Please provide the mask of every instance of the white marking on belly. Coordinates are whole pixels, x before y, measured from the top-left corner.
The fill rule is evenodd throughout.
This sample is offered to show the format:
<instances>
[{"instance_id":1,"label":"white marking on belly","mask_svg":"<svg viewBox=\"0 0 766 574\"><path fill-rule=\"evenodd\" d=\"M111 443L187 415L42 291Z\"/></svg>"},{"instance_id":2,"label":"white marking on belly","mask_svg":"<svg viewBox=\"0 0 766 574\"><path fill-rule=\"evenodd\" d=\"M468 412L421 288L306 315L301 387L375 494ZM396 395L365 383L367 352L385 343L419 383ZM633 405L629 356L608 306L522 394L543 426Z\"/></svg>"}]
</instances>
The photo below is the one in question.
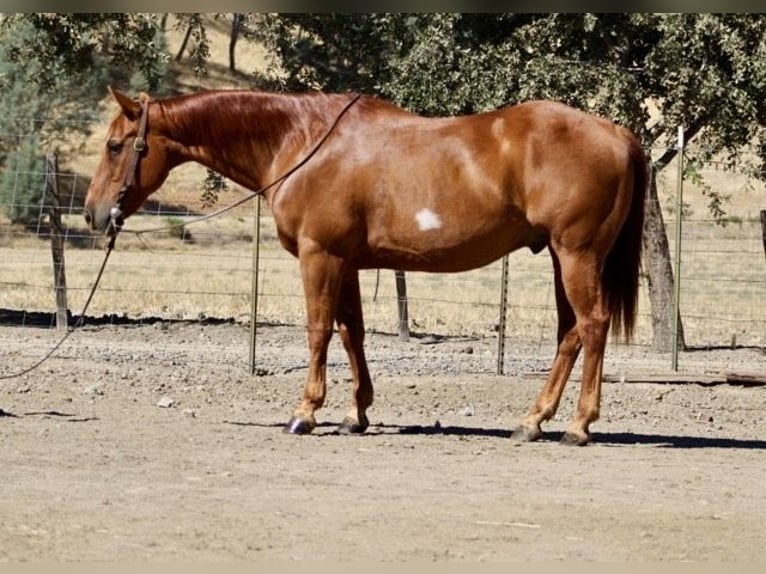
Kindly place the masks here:
<instances>
[{"instance_id":1,"label":"white marking on belly","mask_svg":"<svg viewBox=\"0 0 766 574\"><path fill-rule=\"evenodd\" d=\"M419 211L414 215L421 231L426 231L438 229L442 227L442 222L439 215L429 209L425 208Z\"/></svg>"}]
</instances>

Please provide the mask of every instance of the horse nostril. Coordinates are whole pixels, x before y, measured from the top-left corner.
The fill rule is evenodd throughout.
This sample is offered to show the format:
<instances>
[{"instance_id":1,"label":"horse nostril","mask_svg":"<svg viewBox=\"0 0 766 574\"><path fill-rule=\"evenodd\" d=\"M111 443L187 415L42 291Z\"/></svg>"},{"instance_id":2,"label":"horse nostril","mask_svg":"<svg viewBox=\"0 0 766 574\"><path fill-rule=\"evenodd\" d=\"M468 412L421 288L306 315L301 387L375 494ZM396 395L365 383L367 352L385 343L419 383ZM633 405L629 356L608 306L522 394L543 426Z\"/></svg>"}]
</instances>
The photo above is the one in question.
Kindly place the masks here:
<instances>
[{"instance_id":1,"label":"horse nostril","mask_svg":"<svg viewBox=\"0 0 766 574\"><path fill-rule=\"evenodd\" d=\"M83 214L87 225L90 226L92 225L93 217L90 211L86 209L85 209Z\"/></svg>"}]
</instances>

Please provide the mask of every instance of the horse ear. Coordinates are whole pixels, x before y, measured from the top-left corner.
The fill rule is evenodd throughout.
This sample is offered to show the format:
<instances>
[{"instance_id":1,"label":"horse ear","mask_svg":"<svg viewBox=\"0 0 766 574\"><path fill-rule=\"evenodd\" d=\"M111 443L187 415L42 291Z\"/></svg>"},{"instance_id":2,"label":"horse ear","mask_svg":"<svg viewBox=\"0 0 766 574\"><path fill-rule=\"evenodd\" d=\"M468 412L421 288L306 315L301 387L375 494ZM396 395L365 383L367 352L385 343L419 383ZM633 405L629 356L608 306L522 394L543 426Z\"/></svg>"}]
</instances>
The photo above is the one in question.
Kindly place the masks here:
<instances>
[{"instance_id":1,"label":"horse ear","mask_svg":"<svg viewBox=\"0 0 766 574\"><path fill-rule=\"evenodd\" d=\"M131 98L127 95L109 86L108 87L109 93L121 107L124 114L131 119L136 119L140 116L141 110L141 106L139 102Z\"/></svg>"}]
</instances>

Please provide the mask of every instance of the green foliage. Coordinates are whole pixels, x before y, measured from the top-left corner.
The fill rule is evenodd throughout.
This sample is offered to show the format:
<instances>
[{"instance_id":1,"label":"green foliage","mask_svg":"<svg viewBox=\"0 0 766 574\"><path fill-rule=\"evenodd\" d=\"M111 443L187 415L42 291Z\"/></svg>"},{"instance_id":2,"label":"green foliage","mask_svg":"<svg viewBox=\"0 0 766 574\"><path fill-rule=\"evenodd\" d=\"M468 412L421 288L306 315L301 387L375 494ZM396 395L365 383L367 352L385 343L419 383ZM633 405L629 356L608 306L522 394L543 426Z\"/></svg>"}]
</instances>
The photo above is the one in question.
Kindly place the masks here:
<instances>
[{"instance_id":1,"label":"green foliage","mask_svg":"<svg viewBox=\"0 0 766 574\"><path fill-rule=\"evenodd\" d=\"M130 90L135 93L142 91L151 92L158 96L165 95L166 91L162 82L167 73L168 62L167 53L167 42L165 33L159 28L154 29L154 37L152 41L153 46L158 50L157 54L164 54L164 57L152 57L145 62L134 71L129 82Z\"/></svg>"},{"instance_id":2,"label":"green foliage","mask_svg":"<svg viewBox=\"0 0 766 574\"><path fill-rule=\"evenodd\" d=\"M390 80L393 70L390 65L409 50L420 19L418 15L357 13L353 14L291 14L265 14L260 26L260 34L272 59L272 75L276 86L284 90L322 89L328 91L343 91L352 90L377 93Z\"/></svg>"},{"instance_id":3,"label":"green foliage","mask_svg":"<svg viewBox=\"0 0 766 574\"><path fill-rule=\"evenodd\" d=\"M722 193L712 188L705 180L700 171L702 166L696 162L689 162L684 165L684 179L698 186L701 190L701 194L708 199L708 210L716 224L724 227L728 224L729 219L725 210L725 204L731 199L731 195Z\"/></svg>"},{"instance_id":4,"label":"green foliage","mask_svg":"<svg viewBox=\"0 0 766 574\"><path fill-rule=\"evenodd\" d=\"M201 201L203 208L212 207L218 203L220 192L228 190L228 186L225 178L213 170L207 169L206 177L203 183L203 191Z\"/></svg>"},{"instance_id":5,"label":"green foliage","mask_svg":"<svg viewBox=\"0 0 766 574\"><path fill-rule=\"evenodd\" d=\"M40 147L36 137L31 137L23 140L21 144L9 153L6 159L6 167L0 174L0 206L4 207L8 217L12 223L33 227L37 225L41 217L46 214L43 207L45 192L45 166L44 159L40 153Z\"/></svg>"},{"instance_id":6,"label":"green foliage","mask_svg":"<svg viewBox=\"0 0 766 574\"><path fill-rule=\"evenodd\" d=\"M209 48L209 43L203 15L199 13L179 13L174 27L177 29L185 29L187 34L187 40L185 40L182 52L186 47L189 38L193 41L189 50L189 56L192 64L192 68L196 76L201 78L207 76L207 69L206 62L210 55Z\"/></svg>"},{"instance_id":7,"label":"green foliage","mask_svg":"<svg viewBox=\"0 0 766 574\"><path fill-rule=\"evenodd\" d=\"M499 15L465 14L421 14L416 24L408 29L413 35L410 48L391 64L394 71L390 81L381 88L383 95L411 109L427 115L444 115L469 113L499 107L512 101L517 87L514 77L507 72L518 68L520 61L519 49L504 40L511 37L527 18L509 14Z\"/></svg>"},{"instance_id":8,"label":"green foliage","mask_svg":"<svg viewBox=\"0 0 766 574\"><path fill-rule=\"evenodd\" d=\"M0 132L0 172L2 179L0 206L14 222L29 224L38 216L30 206L39 204L37 179L43 177L42 157L52 145L65 139L71 149L80 135L87 134L92 120L96 120L97 103L106 94L106 86L113 74L133 74L134 88L155 90L165 72L166 53L164 39L159 33L159 21L157 15L88 13L74 14L52 13L5 14L0 20Z\"/></svg>"},{"instance_id":9,"label":"green foliage","mask_svg":"<svg viewBox=\"0 0 766 574\"><path fill-rule=\"evenodd\" d=\"M21 48L27 46L37 38L36 32L29 22L19 21L16 27L0 26L0 95L0 133L4 134L0 142L0 160L10 150L19 144L19 139L34 133L43 143L47 141L54 132L64 132L83 110L73 105L65 105L71 96L65 95L64 90L71 90L77 95L78 86L71 81L62 79L59 90L39 91L37 81L45 72L44 63L38 60L18 61L18 53Z\"/></svg>"},{"instance_id":10,"label":"green foliage","mask_svg":"<svg viewBox=\"0 0 766 574\"><path fill-rule=\"evenodd\" d=\"M2 39L0 46L0 130L4 137L0 138L0 207L12 222L30 226L35 225L40 217L44 188L44 149L57 134L65 133L77 122L81 121L82 109L77 106L68 105L63 92L49 91L38 93L35 82L43 73L41 61L33 60L23 63L14 59L18 51L36 38L36 31L27 21L19 21L17 26L0 28ZM76 87L67 82L61 87Z\"/></svg>"},{"instance_id":11,"label":"green foliage","mask_svg":"<svg viewBox=\"0 0 766 574\"><path fill-rule=\"evenodd\" d=\"M9 52L10 60L27 65L32 64L40 69L34 80L43 92L55 90L73 76L84 80L101 61L108 62L115 67L132 71L138 70L144 75L150 90L155 90L159 85L164 62L169 60L163 46L156 42L160 21L160 14L122 13L20 13L7 15L0 23L0 34L23 26L32 32L27 43L15 45Z\"/></svg>"}]
</instances>

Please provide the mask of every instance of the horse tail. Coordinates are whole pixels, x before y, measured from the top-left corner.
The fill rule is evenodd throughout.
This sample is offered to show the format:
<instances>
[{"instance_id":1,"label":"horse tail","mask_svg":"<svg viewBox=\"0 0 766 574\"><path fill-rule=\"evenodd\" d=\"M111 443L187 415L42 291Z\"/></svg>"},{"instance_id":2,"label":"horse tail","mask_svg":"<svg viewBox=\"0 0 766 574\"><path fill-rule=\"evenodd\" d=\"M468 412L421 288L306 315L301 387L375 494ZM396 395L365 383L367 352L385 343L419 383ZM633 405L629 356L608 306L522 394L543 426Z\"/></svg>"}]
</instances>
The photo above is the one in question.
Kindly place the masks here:
<instances>
[{"instance_id":1,"label":"horse tail","mask_svg":"<svg viewBox=\"0 0 766 574\"><path fill-rule=\"evenodd\" d=\"M614 333L618 336L623 335L626 342L631 341L637 312L646 190L649 181L648 160L639 142L631 136L629 142L629 151L633 172L632 198L629 212L613 246L607 256L602 277L602 283L611 317L611 325Z\"/></svg>"}]
</instances>

